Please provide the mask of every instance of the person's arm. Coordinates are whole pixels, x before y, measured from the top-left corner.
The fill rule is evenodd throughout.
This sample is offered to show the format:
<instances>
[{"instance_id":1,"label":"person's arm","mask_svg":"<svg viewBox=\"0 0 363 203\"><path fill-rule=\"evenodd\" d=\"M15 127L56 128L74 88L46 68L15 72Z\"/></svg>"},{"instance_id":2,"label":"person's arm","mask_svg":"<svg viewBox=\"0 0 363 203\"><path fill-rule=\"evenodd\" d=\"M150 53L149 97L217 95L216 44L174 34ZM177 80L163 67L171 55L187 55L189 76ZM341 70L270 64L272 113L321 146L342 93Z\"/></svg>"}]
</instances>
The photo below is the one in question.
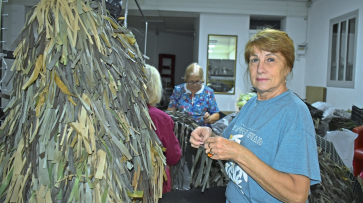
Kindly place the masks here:
<instances>
[{"instance_id":1,"label":"person's arm","mask_svg":"<svg viewBox=\"0 0 363 203\"><path fill-rule=\"evenodd\" d=\"M179 142L174 133L174 123L170 116L165 113L166 112L158 111L153 110L151 114L149 109L149 113L152 120L156 128L155 132L160 140L163 146L167 150L164 152L166 159L167 166L168 165L175 165L179 160L181 156L181 150Z\"/></svg>"},{"instance_id":2,"label":"person's arm","mask_svg":"<svg viewBox=\"0 0 363 203\"><path fill-rule=\"evenodd\" d=\"M191 146L195 148L199 148L199 146L204 145L205 140L211 136L212 136L212 130L208 127L197 127L196 129L192 131L190 138L190 140Z\"/></svg>"},{"instance_id":3,"label":"person's arm","mask_svg":"<svg viewBox=\"0 0 363 203\"><path fill-rule=\"evenodd\" d=\"M164 134L163 136L163 138L164 136L163 145L166 149L165 156L167 165L173 165L177 164L181 157L181 150L179 142L175 135L173 130L174 126L174 123L171 117L169 123L164 126L162 131L160 132Z\"/></svg>"},{"instance_id":4,"label":"person's arm","mask_svg":"<svg viewBox=\"0 0 363 203\"><path fill-rule=\"evenodd\" d=\"M211 137L206 140L204 144L207 154L212 150L213 156L210 158L218 160L232 160L236 163L248 174L263 188L274 197L284 202L306 202L309 193L310 185L310 180L307 176L284 173L276 170L265 163L256 156L249 150L236 142L218 136L216 137Z\"/></svg>"},{"instance_id":5,"label":"person's arm","mask_svg":"<svg viewBox=\"0 0 363 203\"><path fill-rule=\"evenodd\" d=\"M218 113L213 113L211 116L207 111L204 116L204 122L207 123L208 123L212 124L219 120L220 116L220 114Z\"/></svg>"},{"instance_id":6,"label":"person's arm","mask_svg":"<svg viewBox=\"0 0 363 203\"><path fill-rule=\"evenodd\" d=\"M220 117L219 110L214 94L213 89L210 95L209 101L211 105L208 111L209 111L211 115L206 118L207 117L204 117L205 123L209 123L212 124L219 120Z\"/></svg>"},{"instance_id":7,"label":"person's arm","mask_svg":"<svg viewBox=\"0 0 363 203\"><path fill-rule=\"evenodd\" d=\"M178 105L179 99L179 94L176 87L175 87L172 94L169 99L170 99L169 104L167 109L168 111L172 111L176 110L176 109Z\"/></svg>"}]
</instances>

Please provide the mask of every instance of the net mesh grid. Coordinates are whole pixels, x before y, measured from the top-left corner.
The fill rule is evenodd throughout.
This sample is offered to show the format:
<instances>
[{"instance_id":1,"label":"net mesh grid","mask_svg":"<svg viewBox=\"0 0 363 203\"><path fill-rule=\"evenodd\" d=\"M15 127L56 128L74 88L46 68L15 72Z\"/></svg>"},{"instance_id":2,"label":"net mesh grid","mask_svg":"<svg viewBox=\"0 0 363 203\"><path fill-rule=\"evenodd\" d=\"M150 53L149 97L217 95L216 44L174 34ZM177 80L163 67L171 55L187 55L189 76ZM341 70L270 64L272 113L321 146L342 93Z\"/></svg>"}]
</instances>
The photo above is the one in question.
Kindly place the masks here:
<instances>
[{"instance_id":1,"label":"net mesh grid","mask_svg":"<svg viewBox=\"0 0 363 203\"><path fill-rule=\"evenodd\" d=\"M316 135L316 139L317 147L320 147L326 154L330 154L330 159L338 164L342 166L344 166L344 164L342 160L336 150L332 142L327 141L327 140L322 137L318 135ZM352 183L353 192L358 198L359 202L363 202L363 192L360 184L355 176L351 172L347 172L347 175L349 179Z\"/></svg>"}]
</instances>

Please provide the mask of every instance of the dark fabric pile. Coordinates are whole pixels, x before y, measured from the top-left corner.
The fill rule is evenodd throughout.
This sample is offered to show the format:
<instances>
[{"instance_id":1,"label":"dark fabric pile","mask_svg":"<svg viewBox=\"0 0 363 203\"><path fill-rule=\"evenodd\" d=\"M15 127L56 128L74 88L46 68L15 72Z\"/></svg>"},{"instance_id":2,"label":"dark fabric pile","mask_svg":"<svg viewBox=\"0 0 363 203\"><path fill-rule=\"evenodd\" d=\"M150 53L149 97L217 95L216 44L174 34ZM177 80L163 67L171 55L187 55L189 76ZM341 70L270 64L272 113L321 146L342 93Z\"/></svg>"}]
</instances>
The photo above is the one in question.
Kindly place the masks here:
<instances>
[{"instance_id":1,"label":"dark fabric pile","mask_svg":"<svg viewBox=\"0 0 363 203\"><path fill-rule=\"evenodd\" d=\"M215 82L211 82L208 86L211 88L216 92L226 92L232 89L226 84L222 82L213 81Z\"/></svg>"},{"instance_id":2,"label":"dark fabric pile","mask_svg":"<svg viewBox=\"0 0 363 203\"><path fill-rule=\"evenodd\" d=\"M351 130L357 126L351 119L338 117L333 117L329 123L329 129L330 131L341 130L342 128L346 129Z\"/></svg>"},{"instance_id":3,"label":"dark fabric pile","mask_svg":"<svg viewBox=\"0 0 363 203\"><path fill-rule=\"evenodd\" d=\"M353 105L352 107L352 111L351 118L354 123L358 126L363 125L363 108L358 108L357 106Z\"/></svg>"},{"instance_id":4,"label":"dark fabric pile","mask_svg":"<svg viewBox=\"0 0 363 203\"><path fill-rule=\"evenodd\" d=\"M304 102L307 106L313 119L320 119L320 121L323 117L323 113L324 113L323 111L318 109L314 107L310 104L304 101Z\"/></svg>"},{"instance_id":5,"label":"dark fabric pile","mask_svg":"<svg viewBox=\"0 0 363 203\"><path fill-rule=\"evenodd\" d=\"M234 119L238 113L239 112L234 112L236 113L232 113L222 118L213 124L211 125L213 132L217 135L221 135L224 130L229 124Z\"/></svg>"}]
</instances>

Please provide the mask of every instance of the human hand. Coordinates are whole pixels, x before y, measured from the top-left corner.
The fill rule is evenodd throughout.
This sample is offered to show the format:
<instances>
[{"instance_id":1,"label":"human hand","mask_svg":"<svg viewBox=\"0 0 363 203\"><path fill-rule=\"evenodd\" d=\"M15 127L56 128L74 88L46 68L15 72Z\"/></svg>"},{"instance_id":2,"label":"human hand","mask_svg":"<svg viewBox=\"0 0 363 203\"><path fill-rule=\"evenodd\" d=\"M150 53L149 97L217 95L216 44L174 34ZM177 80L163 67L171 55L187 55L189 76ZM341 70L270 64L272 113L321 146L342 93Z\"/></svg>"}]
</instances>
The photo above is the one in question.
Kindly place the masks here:
<instances>
[{"instance_id":1,"label":"human hand","mask_svg":"<svg viewBox=\"0 0 363 203\"><path fill-rule=\"evenodd\" d=\"M211 116L210 115L207 111L206 113L205 113L203 118L206 119Z\"/></svg>"},{"instance_id":2,"label":"human hand","mask_svg":"<svg viewBox=\"0 0 363 203\"><path fill-rule=\"evenodd\" d=\"M206 139L205 138L204 144L205 152L211 159L222 160L234 160L245 148L241 145L234 141L229 140L225 138L218 136L214 137L210 137Z\"/></svg>"},{"instance_id":3,"label":"human hand","mask_svg":"<svg viewBox=\"0 0 363 203\"><path fill-rule=\"evenodd\" d=\"M212 130L208 127L197 127L191 134L190 138L189 142L190 141L192 147L197 148L201 145L204 145L205 138L206 139L212 135Z\"/></svg>"},{"instance_id":4,"label":"human hand","mask_svg":"<svg viewBox=\"0 0 363 203\"><path fill-rule=\"evenodd\" d=\"M219 113L215 113L211 115L210 115L207 111L203 117L204 119L204 123L207 123L212 124L216 122L218 119L219 121Z\"/></svg>"},{"instance_id":5,"label":"human hand","mask_svg":"<svg viewBox=\"0 0 363 203\"><path fill-rule=\"evenodd\" d=\"M206 112L203 117L204 121L204 123L210 123L210 117L211 115L207 112Z\"/></svg>"}]
</instances>

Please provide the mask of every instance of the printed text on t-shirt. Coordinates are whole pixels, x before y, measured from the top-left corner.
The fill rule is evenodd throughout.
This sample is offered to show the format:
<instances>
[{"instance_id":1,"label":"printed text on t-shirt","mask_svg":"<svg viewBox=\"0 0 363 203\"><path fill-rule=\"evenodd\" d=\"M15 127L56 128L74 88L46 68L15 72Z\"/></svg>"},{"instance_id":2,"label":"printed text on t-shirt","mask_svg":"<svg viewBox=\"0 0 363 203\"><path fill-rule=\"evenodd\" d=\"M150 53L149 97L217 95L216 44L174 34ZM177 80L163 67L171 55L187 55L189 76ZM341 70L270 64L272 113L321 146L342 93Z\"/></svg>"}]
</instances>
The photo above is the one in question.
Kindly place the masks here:
<instances>
[{"instance_id":1,"label":"printed text on t-shirt","mask_svg":"<svg viewBox=\"0 0 363 203\"><path fill-rule=\"evenodd\" d=\"M263 143L263 142L262 138L258 136L253 132L249 131L250 130L242 126L234 126L232 130L236 132L232 134L240 134L244 135L247 139L248 138L255 143L261 146ZM248 136L245 136L246 134Z\"/></svg>"}]
</instances>

